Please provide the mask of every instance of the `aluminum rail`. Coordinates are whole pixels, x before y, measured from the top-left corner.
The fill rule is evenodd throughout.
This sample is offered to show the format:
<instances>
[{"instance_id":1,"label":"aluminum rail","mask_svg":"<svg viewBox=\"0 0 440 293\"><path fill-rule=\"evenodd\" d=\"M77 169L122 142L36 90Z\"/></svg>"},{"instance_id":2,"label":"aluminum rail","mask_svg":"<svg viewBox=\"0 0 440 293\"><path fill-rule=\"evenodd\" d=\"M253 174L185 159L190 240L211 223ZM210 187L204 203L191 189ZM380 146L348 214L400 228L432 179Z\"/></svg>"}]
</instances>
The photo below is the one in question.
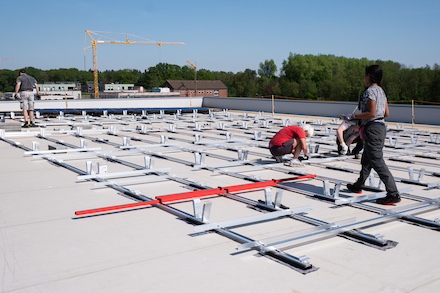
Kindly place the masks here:
<instances>
[{"instance_id":1,"label":"aluminum rail","mask_svg":"<svg viewBox=\"0 0 440 293\"><path fill-rule=\"evenodd\" d=\"M283 263L296 270L304 274L317 270L318 269L308 262L308 258L302 257L296 257L279 250L273 247L260 251L260 254L267 257L272 258ZM191 215L164 204L158 203L153 203L152 206L156 207L175 215L181 219L196 225L201 225L203 222ZM254 240L223 228L219 229L216 229L215 232L239 243L249 242ZM112 162L120 163L126 166L132 167L138 170L145 167L137 165L136 164L118 159L112 156L107 156L99 153L98 156ZM158 172L158 176L165 176L172 180L186 184L190 186L202 189L207 187L198 185L185 179L181 179L171 175ZM147 202L153 200L153 199L146 197L140 199L138 194L128 190L123 193L136 199ZM116 185L108 185L112 188L116 188ZM276 180L277 184L283 180ZM106 143L104 139L100 142ZM64 163L62 166L66 167ZM92 180L98 180L96 178Z\"/></svg>"},{"instance_id":2,"label":"aluminum rail","mask_svg":"<svg viewBox=\"0 0 440 293\"><path fill-rule=\"evenodd\" d=\"M276 260L304 274L312 272L318 269L311 264L306 257L296 257L277 249L273 247L269 247L259 251L262 255ZM161 209L175 215L181 219L186 221L195 225L200 225L205 224L201 220L177 209L161 203L155 203L150 206ZM224 228L220 228L213 230L218 234L240 243L256 241L249 238ZM167 176L172 180L179 182L184 182L189 186L190 186L202 189L207 187L200 186L190 181L166 174L157 173L158 175ZM142 169L143 167L132 163L117 159L113 157L108 157L101 155L101 157L113 162L117 162L138 169ZM236 186L231 187L233 191L250 185L246 184L240 187ZM273 181L277 184L284 179ZM151 198L146 201L152 200ZM201 193L204 190L200 190Z\"/></svg>"},{"instance_id":3,"label":"aluminum rail","mask_svg":"<svg viewBox=\"0 0 440 293\"><path fill-rule=\"evenodd\" d=\"M409 215L405 215L398 218L406 222L417 224L430 229L440 230L440 225L438 221L433 221ZM305 191L300 189L294 188L280 184L278 187L284 189L300 193L317 198L320 198L316 194ZM354 207L361 208L373 212L378 210L375 208L371 208L367 205L358 203L359 204L353 205L356 203L351 203ZM171 160L188 165L192 165L192 163L178 159L176 159L166 156L159 155L159 157L162 157L166 159ZM47 138L42 136L38 136L41 138L50 140L50 141L71 147L77 148L76 146L67 144L63 141L56 140ZM435 209L437 205L432 206L432 202L428 207L422 204L418 207L419 210L428 208ZM238 176L241 178L247 180L258 181L246 176ZM123 194L129 194L133 192L130 190L122 190ZM104 155L104 158L112 162L113 157L109 157ZM100 140L100 142L115 145L115 144L104 140ZM237 173L232 173L228 172L229 175L236 176ZM139 169L139 166L132 165L133 168ZM96 140L93 138L87 137L87 139ZM145 201L145 199L137 198L142 201ZM323 179L325 178L317 177L317 179ZM320 199L329 200L323 197ZM383 212L385 209L379 209ZM218 172L219 169L215 168ZM350 172L354 172L351 169ZM134 196L137 197L136 193ZM149 201L153 199L147 200Z\"/></svg>"},{"instance_id":4,"label":"aluminum rail","mask_svg":"<svg viewBox=\"0 0 440 293\"><path fill-rule=\"evenodd\" d=\"M380 239L375 236L357 230L351 229L353 230L344 231L336 235L346 238L367 244L380 249L386 249L394 247L396 244L396 242L389 240ZM261 202L256 202L248 199L244 200L238 196L232 195L224 195L227 197L232 198L238 201L242 201L257 208L268 211L276 211L278 208L271 206L267 205ZM315 226L319 226L328 224L330 223L320 220L316 219L303 215L294 215L290 217L292 218ZM216 170L212 168L206 168L206 169L230 176L246 180L257 182L259 181L258 179L244 175L228 171ZM308 195L315 194L309 192L291 187L283 184L283 179L281 179L276 186L278 188L293 191L299 190ZM300 176L308 176L303 174ZM316 176L317 179L320 176ZM280 207L283 208L288 208L286 207Z\"/></svg>"}]
</instances>

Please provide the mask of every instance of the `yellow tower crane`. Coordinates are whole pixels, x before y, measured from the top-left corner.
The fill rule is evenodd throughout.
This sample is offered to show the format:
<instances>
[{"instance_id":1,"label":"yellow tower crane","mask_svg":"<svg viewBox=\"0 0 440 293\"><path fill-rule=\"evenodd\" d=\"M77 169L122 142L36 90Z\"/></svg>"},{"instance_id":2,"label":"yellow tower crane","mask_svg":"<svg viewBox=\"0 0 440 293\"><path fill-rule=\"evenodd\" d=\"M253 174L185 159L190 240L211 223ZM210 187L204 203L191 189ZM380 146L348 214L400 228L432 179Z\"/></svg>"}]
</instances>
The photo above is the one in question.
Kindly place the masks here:
<instances>
[{"instance_id":1,"label":"yellow tower crane","mask_svg":"<svg viewBox=\"0 0 440 293\"><path fill-rule=\"evenodd\" d=\"M97 44L115 44L130 45L134 44L141 45L155 45L159 46L168 45L186 45L182 42L162 42L149 40L141 41L131 41L129 38L130 34L125 34L125 41L111 40L108 39L104 40L100 38L108 38L102 34L106 33L99 33L94 31L88 30L84 30L91 40L91 45L93 56L93 66L94 88L94 97L99 98L98 78L97 57Z\"/></svg>"}]
</instances>

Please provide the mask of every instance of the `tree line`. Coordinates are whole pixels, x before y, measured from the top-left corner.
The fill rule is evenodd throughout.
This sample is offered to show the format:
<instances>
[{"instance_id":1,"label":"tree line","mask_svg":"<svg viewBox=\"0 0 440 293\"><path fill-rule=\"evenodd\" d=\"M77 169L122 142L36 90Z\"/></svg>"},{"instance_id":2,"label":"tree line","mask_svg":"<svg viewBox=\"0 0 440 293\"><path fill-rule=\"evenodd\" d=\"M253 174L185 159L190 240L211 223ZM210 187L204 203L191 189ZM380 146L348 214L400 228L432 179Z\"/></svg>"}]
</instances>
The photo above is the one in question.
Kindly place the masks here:
<instances>
[{"instance_id":1,"label":"tree line","mask_svg":"<svg viewBox=\"0 0 440 293\"><path fill-rule=\"evenodd\" d=\"M273 60L266 60L260 63L257 71L249 69L237 73L202 69L197 70L197 80L221 80L228 88L228 96L233 97L268 97L273 96L286 98L335 101L357 101L359 96L364 89L363 78L365 67L375 63L382 66L384 73L382 86L386 92L390 102L407 102L414 100L423 103L440 103L440 65L428 66L421 68L409 68L397 62L339 57L332 55L303 55L290 53L287 59L283 61L279 70ZM137 86L142 86L146 89L162 86L166 80L195 80L195 73L192 67L160 63L143 71L128 69L115 71L111 70L99 72L99 83L112 83L133 84ZM26 69L28 74L34 76L39 83L52 82L79 82L83 84L93 80L93 72L79 70L75 68L67 68L44 70L30 67ZM2 69L0 73L0 92L13 91L19 69L14 71Z\"/></svg>"}]
</instances>

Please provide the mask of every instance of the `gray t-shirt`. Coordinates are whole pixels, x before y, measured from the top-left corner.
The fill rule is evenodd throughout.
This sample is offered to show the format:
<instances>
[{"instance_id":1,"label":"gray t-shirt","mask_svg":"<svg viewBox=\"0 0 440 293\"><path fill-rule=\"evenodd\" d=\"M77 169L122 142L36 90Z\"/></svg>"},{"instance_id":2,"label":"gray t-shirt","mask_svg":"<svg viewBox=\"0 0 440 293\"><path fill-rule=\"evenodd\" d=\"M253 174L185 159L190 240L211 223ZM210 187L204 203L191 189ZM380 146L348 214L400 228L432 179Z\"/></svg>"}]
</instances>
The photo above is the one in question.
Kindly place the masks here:
<instances>
[{"instance_id":1,"label":"gray t-shirt","mask_svg":"<svg viewBox=\"0 0 440 293\"><path fill-rule=\"evenodd\" d=\"M379 86L371 86L365 90L362 96L360 103L360 109L362 113L366 112L368 111L367 104L368 100L372 100L376 102L376 116L368 120L363 120L361 125L363 125L370 121L384 122L384 119L387 99L384 90Z\"/></svg>"},{"instance_id":2,"label":"gray t-shirt","mask_svg":"<svg viewBox=\"0 0 440 293\"><path fill-rule=\"evenodd\" d=\"M19 91L24 91L33 90L34 84L38 83L37 82L35 78L31 76L25 74L17 77L16 82L17 83L21 82Z\"/></svg>"}]
</instances>

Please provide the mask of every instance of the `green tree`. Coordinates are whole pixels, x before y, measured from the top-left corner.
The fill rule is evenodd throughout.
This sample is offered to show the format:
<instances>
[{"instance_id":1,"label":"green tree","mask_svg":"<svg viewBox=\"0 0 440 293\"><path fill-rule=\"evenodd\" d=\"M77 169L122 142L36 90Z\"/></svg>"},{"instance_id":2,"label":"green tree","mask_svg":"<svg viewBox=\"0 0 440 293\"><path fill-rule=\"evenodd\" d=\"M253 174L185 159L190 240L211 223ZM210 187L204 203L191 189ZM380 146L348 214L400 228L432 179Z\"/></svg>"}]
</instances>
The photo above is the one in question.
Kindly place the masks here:
<instances>
[{"instance_id":1,"label":"green tree","mask_svg":"<svg viewBox=\"0 0 440 293\"><path fill-rule=\"evenodd\" d=\"M180 66L164 63L160 63L155 66L148 68L148 70L144 72L145 77L142 77L142 81L146 82L146 88L158 87L164 84L167 79L176 80L181 80L183 75L184 70Z\"/></svg>"},{"instance_id":2,"label":"green tree","mask_svg":"<svg viewBox=\"0 0 440 293\"><path fill-rule=\"evenodd\" d=\"M272 60L266 60L259 64L258 74L260 78L258 82L259 86L258 94L262 96L266 96L277 95L281 93L279 86L279 82L276 75L277 69L276 63Z\"/></svg>"},{"instance_id":3,"label":"green tree","mask_svg":"<svg viewBox=\"0 0 440 293\"><path fill-rule=\"evenodd\" d=\"M279 76L276 76L277 68L272 59L259 63L258 73L249 69L236 73L222 71L218 72L205 69L197 69L197 80L221 80L228 88L229 97L248 97L278 95L294 98L325 100L357 101L364 88L363 79L366 66L373 64L380 64L385 72L382 85L390 101L408 102L414 100L440 103L440 67L437 63L432 67L426 66L422 68L408 68L396 62L389 61L348 58L331 55L304 55L289 53L288 58L282 62ZM127 69L116 71L112 70L99 72L99 82L104 83L129 83L149 89L160 86L168 79L179 80L191 80L195 78L193 69L188 66L181 66L165 63L160 63L141 72L137 70ZM26 67L27 73L35 77L40 84L46 82L79 82L83 84L93 80L93 71L81 71L75 68L66 68L43 70L31 67ZM13 91L18 74L18 70L0 70L0 91Z\"/></svg>"},{"instance_id":4,"label":"green tree","mask_svg":"<svg viewBox=\"0 0 440 293\"><path fill-rule=\"evenodd\" d=\"M440 103L440 65L436 64L434 64L432 71L432 76L431 81L429 87L429 95L426 99L427 101Z\"/></svg>"},{"instance_id":5,"label":"green tree","mask_svg":"<svg viewBox=\"0 0 440 293\"><path fill-rule=\"evenodd\" d=\"M236 75L235 79L234 86L237 92L237 96L242 97L255 97L260 95L260 93L258 93L259 88L258 86L257 75L256 71L248 69L247 69L243 72L238 72Z\"/></svg>"},{"instance_id":6,"label":"green tree","mask_svg":"<svg viewBox=\"0 0 440 293\"><path fill-rule=\"evenodd\" d=\"M15 87L16 79L18 75L18 70L16 74L14 71L8 70L0 70L0 92L10 92L14 91Z\"/></svg>"},{"instance_id":7,"label":"green tree","mask_svg":"<svg viewBox=\"0 0 440 293\"><path fill-rule=\"evenodd\" d=\"M277 71L277 67L273 59L269 60L266 60L263 62L259 64L258 75L261 77L265 77L269 79L275 78L275 76Z\"/></svg>"}]
</instances>

